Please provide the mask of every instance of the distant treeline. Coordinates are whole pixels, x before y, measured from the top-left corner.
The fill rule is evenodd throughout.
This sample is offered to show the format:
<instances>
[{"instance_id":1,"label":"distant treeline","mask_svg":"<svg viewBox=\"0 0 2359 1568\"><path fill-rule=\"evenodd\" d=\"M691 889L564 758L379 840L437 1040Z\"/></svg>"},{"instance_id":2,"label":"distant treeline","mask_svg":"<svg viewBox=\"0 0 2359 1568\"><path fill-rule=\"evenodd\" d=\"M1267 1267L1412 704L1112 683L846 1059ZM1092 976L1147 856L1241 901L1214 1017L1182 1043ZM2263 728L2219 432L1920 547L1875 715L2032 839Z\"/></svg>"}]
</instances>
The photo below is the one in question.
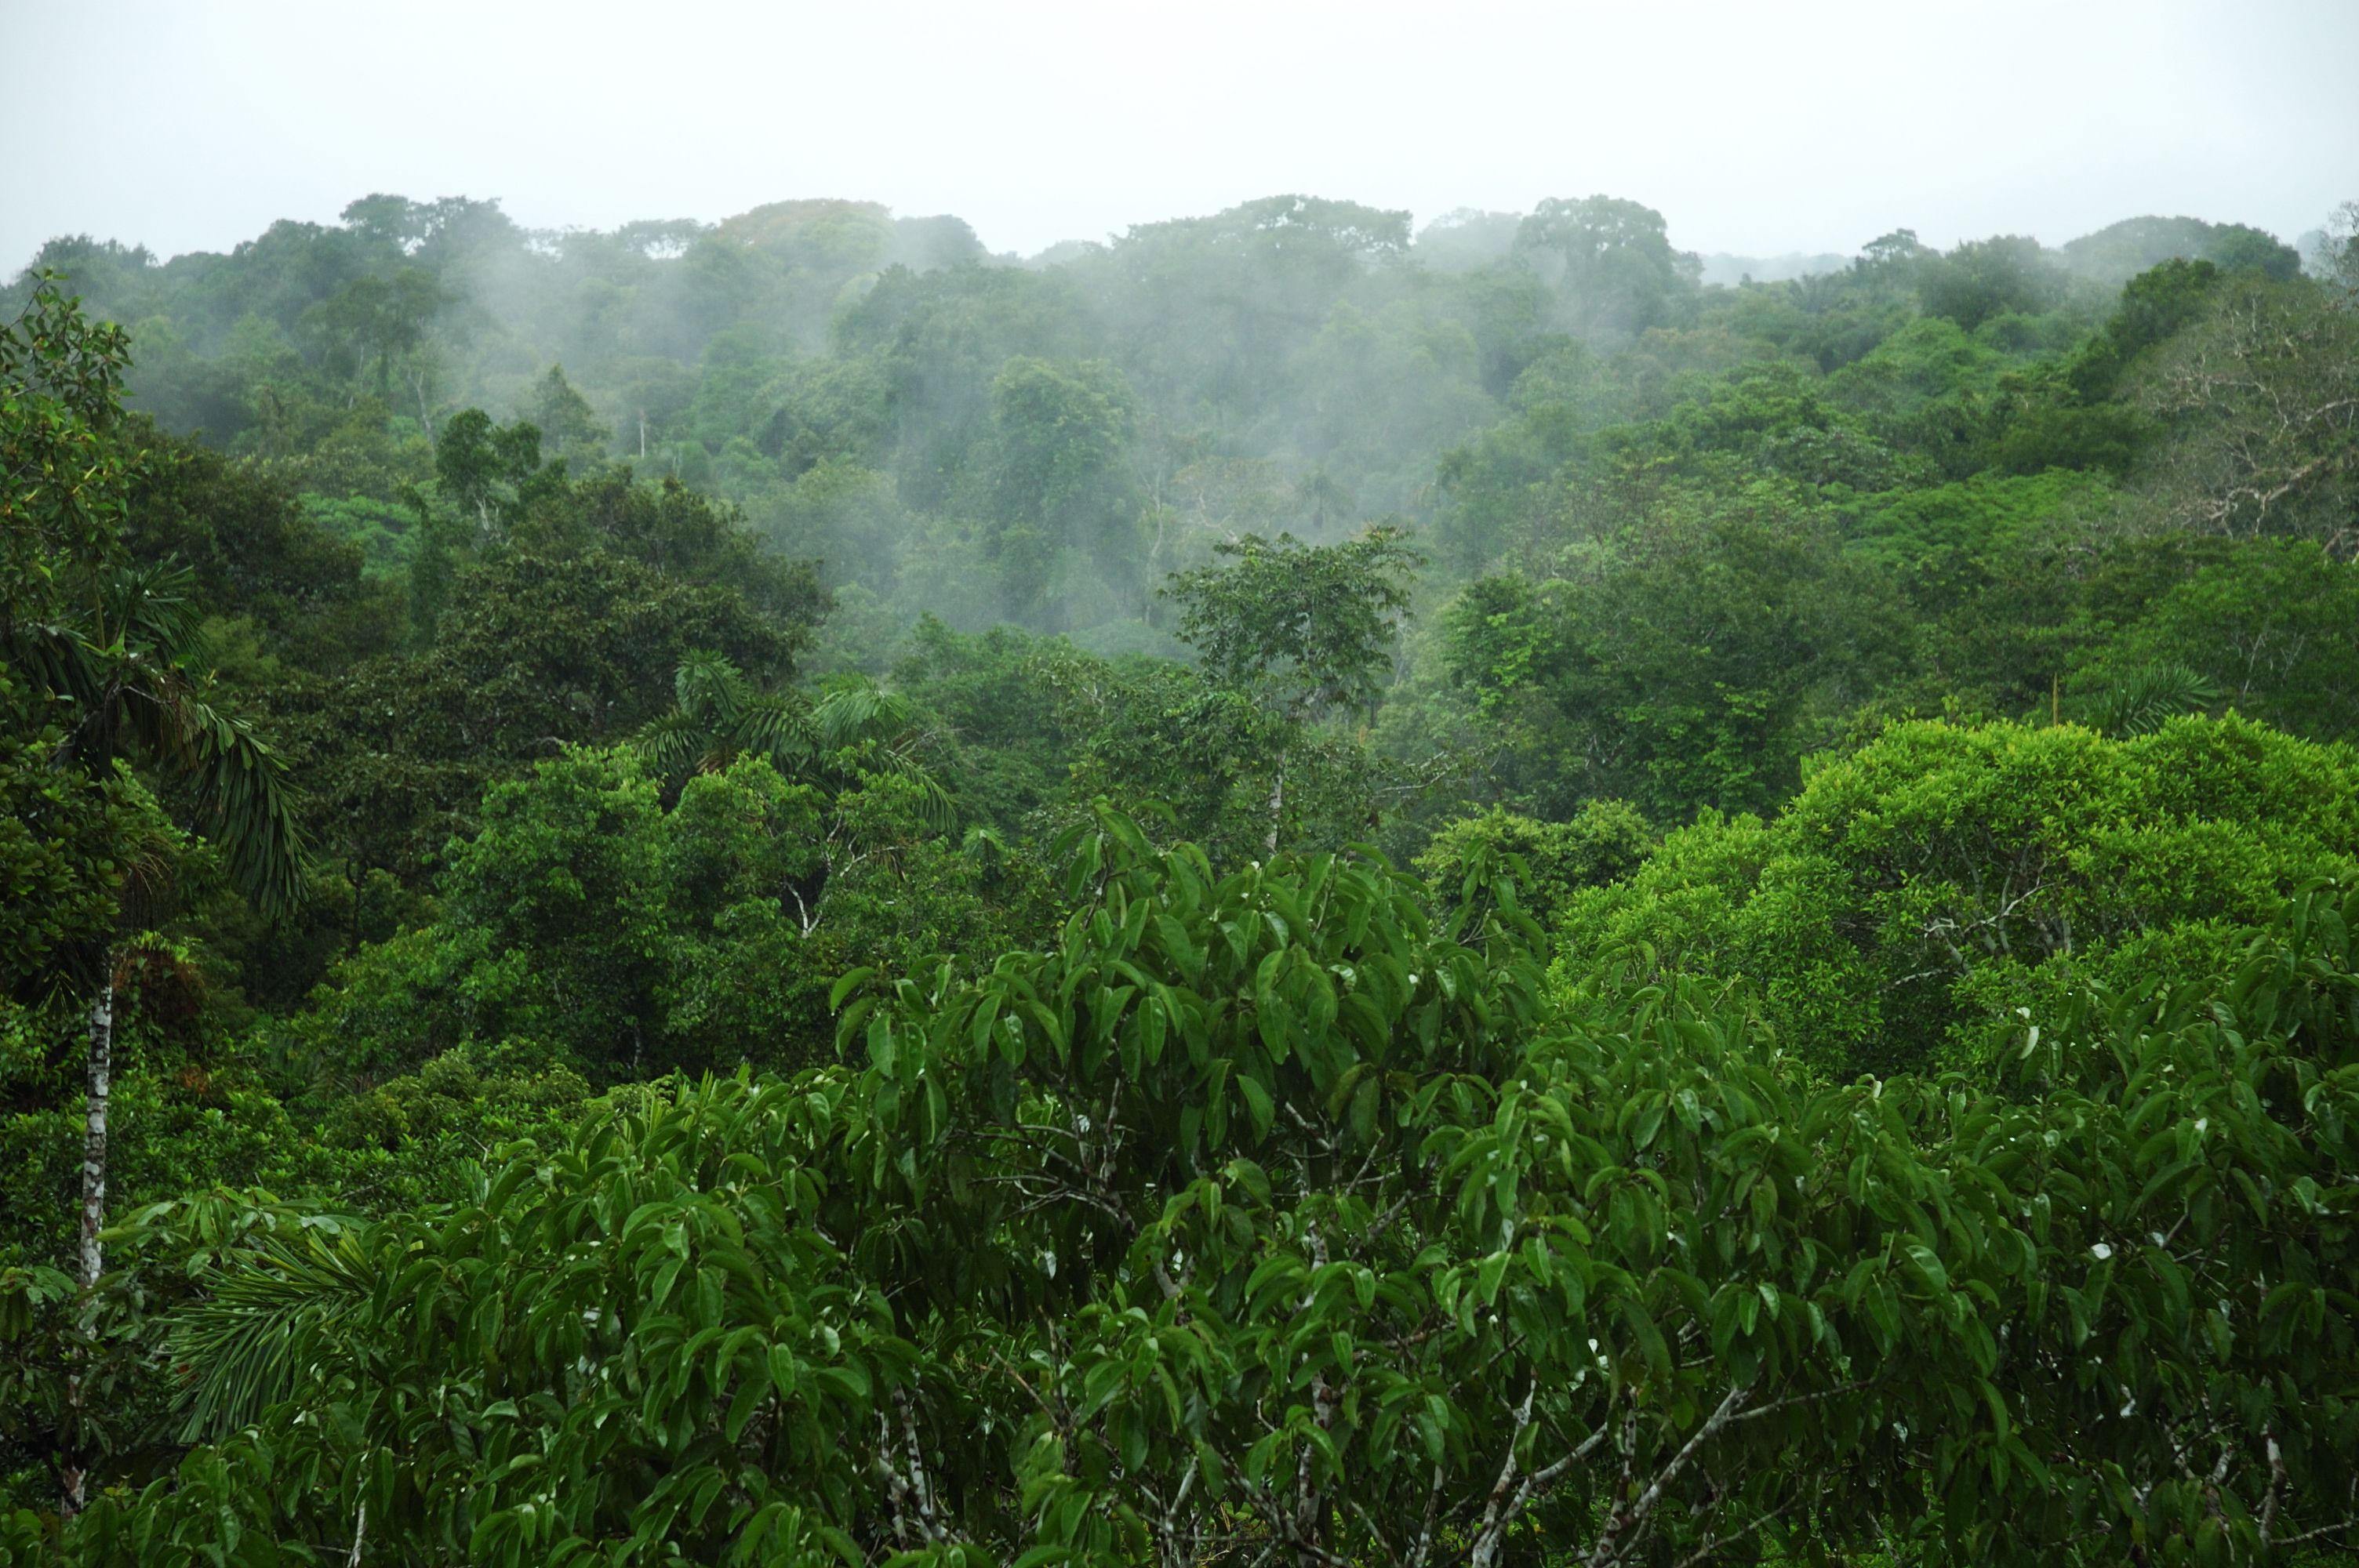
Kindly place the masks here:
<instances>
[{"instance_id":1,"label":"distant treeline","mask_svg":"<svg viewBox=\"0 0 2359 1568\"><path fill-rule=\"evenodd\" d=\"M2294 251L2250 227L2133 219L2052 251L2015 237L1932 254L1904 230L1773 287L1705 287L1701 261L1671 247L1661 215L1626 200L1547 200L1529 215L1455 211L1413 233L1408 213L1300 197L1268 198L1207 218L1144 224L1106 243L1067 243L1025 264L990 255L958 218L897 218L868 202L782 201L715 224L650 221L607 232L529 232L485 201L369 196L331 227L284 222L229 254L156 258L114 243L55 240L36 258L135 335L134 405L234 456L255 459L386 567L413 547L403 494L429 478L439 427L467 406L537 424L546 455L679 479L744 509L756 535L906 623L923 609L967 630L1000 622L1085 634L1095 646L1167 649L1154 590L1228 532L1284 527L1323 540L1382 516L1447 529L1462 519L1435 466L1563 384L1575 349L1598 356L1581 417L1599 427L1658 418L1703 381L1759 359L1841 370L1920 316L1951 322L2002 368L2050 353L2102 319L2130 276L2177 256L2282 281L2300 269ZM1453 563L1496 554L1503 541L1478 535L1451 550Z\"/></svg>"}]
</instances>

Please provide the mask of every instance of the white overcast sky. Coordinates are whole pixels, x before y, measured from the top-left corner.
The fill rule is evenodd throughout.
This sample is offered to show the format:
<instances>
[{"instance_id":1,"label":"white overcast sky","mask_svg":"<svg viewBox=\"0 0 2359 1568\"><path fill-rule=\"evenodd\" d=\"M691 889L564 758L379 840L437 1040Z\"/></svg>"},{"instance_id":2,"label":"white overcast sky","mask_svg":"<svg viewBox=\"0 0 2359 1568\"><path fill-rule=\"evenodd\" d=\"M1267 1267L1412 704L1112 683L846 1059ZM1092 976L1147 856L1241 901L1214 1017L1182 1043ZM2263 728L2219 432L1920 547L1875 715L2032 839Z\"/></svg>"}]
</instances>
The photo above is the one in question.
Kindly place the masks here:
<instances>
[{"instance_id":1,"label":"white overcast sky","mask_svg":"<svg viewBox=\"0 0 2359 1568\"><path fill-rule=\"evenodd\" d=\"M162 254L227 248L281 217L332 222L347 200L371 191L497 198L527 226L605 226L637 218L720 218L767 200L823 195L875 199L903 214L959 213L993 249L1023 251L1288 190L1411 209L1420 222L1457 206L1523 211L1545 196L1626 195L1661 210L1683 248L1756 254L1851 249L1897 225L1938 244L2006 231L2060 242L2123 216L2151 212L2254 222L2290 239L2359 193L2359 0L1828 0L1517 4L1193 0L1187 4L875 0L598 4L0 0L0 276L16 271L48 235L74 232L146 243Z\"/></svg>"}]
</instances>

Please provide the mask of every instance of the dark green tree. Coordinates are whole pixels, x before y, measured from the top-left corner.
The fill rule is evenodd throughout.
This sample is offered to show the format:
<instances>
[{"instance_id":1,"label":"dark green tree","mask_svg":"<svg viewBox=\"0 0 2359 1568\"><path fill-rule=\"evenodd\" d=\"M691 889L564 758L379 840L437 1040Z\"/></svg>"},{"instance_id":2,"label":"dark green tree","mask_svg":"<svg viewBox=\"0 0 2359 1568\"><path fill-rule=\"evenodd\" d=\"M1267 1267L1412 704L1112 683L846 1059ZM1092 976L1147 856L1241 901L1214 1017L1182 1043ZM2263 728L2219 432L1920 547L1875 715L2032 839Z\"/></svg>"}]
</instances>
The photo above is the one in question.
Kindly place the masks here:
<instances>
[{"instance_id":1,"label":"dark green tree","mask_svg":"<svg viewBox=\"0 0 2359 1568\"><path fill-rule=\"evenodd\" d=\"M1671 247L1661 214L1636 201L1600 195L1582 199L1552 199L1542 201L1516 230L1514 254L1544 269L1542 275L1558 292L1573 332L1619 346L1649 328L1668 324L1681 297L1695 288L1701 267L1695 256Z\"/></svg>"},{"instance_id":2,"label":"dark green tree","mask_svg":"<svg viewBox=\"0 0 2359 1568\"><path fill-rule=\"evenodd\" d=\"M269 914L288 914L302 894L304 847L282 762L242 722L208 703L201 676L189 667L197 628L186 570L133 565L123 534L132 474L147 457L125 447L120 395L126 345L119 330L87 323L75 302L45 280L22 315L0 329L0 535L10 541L0 568L0 647L7 661L10 706L34 734L54 733L53 764L101 816L120 810L123 772L136 760L181 785L195 821L219 847L238 886ZM118 915L106 931L59 947L55 989L73 988L87 1000L86 1108L77 1283L88 1299L101 1280L114 1063ZM92 1454L82 1380L70 1377L59 1473L64 1509L82 1507ZM101 862L124 889L135 867Z\"/></svg>"},{"instance_id":3,"label":"dark green tree","mask_svg":"<svg viewBox=\"0 0 2359 1568\"><path fill-rule=\"evenodd\" d=\"M1073 602L1090 591L1094 579L1118 600L1136 602L1140 548L1135 484L1125 461L1136 411L1121 372L1101 362L1065 366L1022 357L1010 359L991 384L991 444L985 500L990 522L983 549L999 575L1003 603L1011 619L1058 630Z\"/></svg>"},{"instance_id":4,"label":"dark green tree","mask_svg":"<svg viewBox=\"0 0 2359 1568\"><path fill-rule=\"evenodd\" d=\"M1379 524L1336 546L1310 546L1282 533L1273 541L1250 534L1214 546L1227 563L1173 574L1164 593L1180 605L1180 636L1197 650L1204 672L1217 686L1244 696L1276 721L1277 751L1270 772L1266 849L1275 853L1284 827L1287 737L1328 715L1372 706L1388 678L1402 617L1410 603L1410 576L1423 561L1400 527Z\"/></svg>"}]
</instances>

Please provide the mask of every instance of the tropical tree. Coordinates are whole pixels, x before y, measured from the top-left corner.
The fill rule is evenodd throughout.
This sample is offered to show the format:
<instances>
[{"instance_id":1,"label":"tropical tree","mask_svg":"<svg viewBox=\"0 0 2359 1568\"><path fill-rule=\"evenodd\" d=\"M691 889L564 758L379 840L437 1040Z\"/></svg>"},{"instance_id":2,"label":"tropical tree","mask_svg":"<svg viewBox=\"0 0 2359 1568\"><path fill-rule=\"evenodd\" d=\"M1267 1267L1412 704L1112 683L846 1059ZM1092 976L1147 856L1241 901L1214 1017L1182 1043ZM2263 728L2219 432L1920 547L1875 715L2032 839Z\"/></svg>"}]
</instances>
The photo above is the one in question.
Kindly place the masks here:
<instances>
[{"instance_id":1,"label":"tropical tree","mask_svg":"<svg viewBox=\"0 0 2359 1568\"><path fill-rule=\"evenodd\" d=\"M81 1563L260 1563L331 1554L484 1562L1198 1563L1224 1557L1482 1567L1540 1556L1589 1564L1846 1556L1904 1563L2276 1562L2349 1533L2353 1311L2359 1239L2343 1193L2358 1161L2349 896L2299 893L2207 997L2096 996L2038 1020L2006 1068L1985 1076L1831 1083L1768 1044L1711 988L1598 974L1550 1000L1510 927L1431 925L1414 882L1367 859L1288 855L1225 875L1108 816L1068 841L1072 915L1057 937L962 982L858 971L844 980L839 1063L609 1100L555 1135L512 1149L455 1205L354 1228L249 1227L172 1330L192 1447L172 1475L97 1503L66 1542Z\"/></svg>"},{"instance_id":2,"label":"tropical tree","mask_svg":"<svg viewBox=\"0 0 2359 1568\"><path fill-rule=\"evenodd\" d=\"M2342 202L2330 217L2328 227L2321 232L2321 255L2328 276L2348 294L2359 297L2359 200Z\"/></svg>"},{"instance_id":3,"label":"tropical tree","mask_svg":"<svg viewBox=\"0 0 2359 1568\"><path fill-rule=\"evenodd\" d=\"M2359 553L2359 303L2306 279L2280 285L2246 277L2213 289L2204 318L2156 351L2134 381L2133 398L2167 433L2144 466L2142 490L2158 520L2170 526L2235 538L2289 536L2311 539L2343 560Z\"/></svg>"},{"instance_id":4,"label":"tropical tree","mask_svg":"<svg viewBox=\"0 0 2359 1568\"><path fill-rule=\"evenodd\" d=\"M1116 603L1134 600L1141 544L1135 481L1125 459L1136 416L1133 395L1119 369L1095 361L1063 366L1019 355L1009 359L990 385L991 427L980 505L988 521L983 548L997 575L1005 609L1012 619L1054 624L1064 618L1073 600L1099 582Z\"/></svg>"},{"instance_id":5,"label":"tropical tree","mask_svg":"<svg viewBox=\"0 0 2359 1568\"><path fill-rule=\"evenodd\" d=\"M119 449L121 379L127 351L119 330L86 323L74 302L45 280L22 316L0 330L0 534L8 539L0 587L0 637L16 695L35 726L56 731L53 765L82 789L103 795L134 761L179 786L194 823L217 844L237 885L268 915L288 914L301 895L304 850L282 762L243 722L212 708L190 663L197 651L197 623L186 569L132 565L122 535L130 474L143 456ZM61 972L87 994L86 1112L76 1281L87 1295L102 1272L114 1028L114 951L111 933ZM66 1508L83 1504L87 1456L71 1449L60 1471Z\"/></svg>"},{"instance_id":6,"label":"tropical tree","mask_svg":"<svg viewBox=\"0 0 2359 1568\"><path fill-rule=\"evenodd\" d=\"M2035 314L2053 308L2061 300L2067 280L2063 270L2049 260L2037 241L2025 236L1997 236L1961 243L1954 250L1919 263L1917 277L1919 298L1929 314L1946 317L1969 331L2006 311Z\"/></svg>"},{"instance_id":7,"label":"tropical tree","mask_svg":"<svg viewBox=\"0 0 2359 1568\"><path fill-rule=\"evenodd\" d=\"M1180 636L1198 651L1203 671L1217 687L1245 696L1280 729L1269 788L1266 849L1277 850L1284 821L1288 738L1313 719L1373 703L1391 668L1392 654L1410 598L1408 579L1424 559L1399 527L1379 524L1336 546L1309 546L1282 532L1275 541L1250 533L1213 546L1228 562L1172 574L1163 593L1181 605Z\"/></svg>"},{"instance_id":8,"label":"tropical tree","mask_svg":"<svg viewBox=\"0 0 2359 1568\"><path fill-rule=\"evenodd\" d=\"M1592 800L1569 820L1550 823L1497 807L1484 814L1462 817L1442 827L1413 863L1429 882L1436 905L1446 910L1459 909L1469 899L1487 895L1504 882L1512 885L1516 904L1546 931L1578 891L1619 881L1639 868L1659 837L1639 812L1623 801ZM1479 919L1484 911L1477 908L1469 916Z\"/></svg>"},{"instance_id":9,"label":"tropical tree","mask_svg":"<svg viewBox=\"0 0 2359 1568\"><path fill-rule=\"evenodd\" d=\"M2116 736L2066 725L1898 723L1848 757L1821 759L1799 794L1770 819L1710 815L1674 833L1625 881L1575 892L1563 906L1557 936L1570 975L1614 961L1751 984L1763 1019L1788 1048L1842 1076L1980 1063L2013 1044L2025 1008L2048 1009L2094 976L2125 991L2149 977L2218 974L2309 878L2359 875L2359 754L2297 740L2247 720L2178 715L2193 672L2162 667L2104 693L2099 706Z\"/></svg>"},{"instance_id":10,"label":"tropical tree","mask_svg":"<svg viewBox=\"0 0 2359 1568\"><path fill-rule=\"evenodd\" d=\"M1693 291L1701 271L1696 256L1672 248L1660 213L1637 202L1599 194L1583 199L1548 199L1519 225L1513 243L1516 254L1544 268L1543 276L1561 295L1574 332L1621 345L1651 327L1665 325L1680 295Z\"/></svg>"},{"instance_id":11,"label":"tropical tree","mask_svg":"<svg viewBox=\"0 0 2359 1568\"><path fill-rule=\"evenodd\" d=\"M2138 606L2136 618L2089 651L2070 679L2077 690L2120 690L2135 685L2140 670L2175 666L2194 672L2212 694L2193 707L2225 701L2240 713L2314 741L2359 740L2359 573L2309 540L2184 541L2190 547L2158 564L2186 574Z\"/></svg>"},{"instance_id":12,"label":"tropical tree","mask_svg":"<svg viewBox=\"0 0 2359 1568\"><path fill-rule=\"evenodd\" d=\"M388 278L363 275L306 314L306 319L327 341L335 356L349 362L354 370L373 358L375 363L375 390L380 400L389 395L394 360L419 347L430 320L447 301L434 275L422 267L404 266Z\"/></svg>"},{"instance_id":13,"label":"tropical tree","mask_svg":"<svg viewBox=\"0 0 2359 1568\"><path fill-rule=\"evenodd\" d=\"M1588 798L1628 798L1659 822L1690 819L1700 806L1752 810L1770 806L1799 784L1801 757L1899 665L1907 636L1891 579L1846 546L1833 517L1788 481L1756 481L1732 496L1701 485L1667 488L1651 496L1642 518L1566 554L1563 576L1539 580L1513 573L1477 579L1448 609L1443 647L1452 676L1475 693L1477 723L1499 743L1498 781L1548 817L1571 816Z\"/></svg>"},{"instance_id":14,"label":"tropical tree","mask_svg":"<svg viewBox=\"0 0 2359 1568\"><path fill-rule=\"evenodd\" d=\"M936 741L920 710L904 696L856 676L831 681L813 700L794 690L759 692L732 661L718 653L696 650L679 664L675 678L676 708L641 729L635 748L654 772L669 780L720 771L743 755L765 758L785 776L840 789L853 787L864 772L908 780L925 805L926 816L946 832L955 814L951 800L925 762Z\"/></svg>"}]
</instances>

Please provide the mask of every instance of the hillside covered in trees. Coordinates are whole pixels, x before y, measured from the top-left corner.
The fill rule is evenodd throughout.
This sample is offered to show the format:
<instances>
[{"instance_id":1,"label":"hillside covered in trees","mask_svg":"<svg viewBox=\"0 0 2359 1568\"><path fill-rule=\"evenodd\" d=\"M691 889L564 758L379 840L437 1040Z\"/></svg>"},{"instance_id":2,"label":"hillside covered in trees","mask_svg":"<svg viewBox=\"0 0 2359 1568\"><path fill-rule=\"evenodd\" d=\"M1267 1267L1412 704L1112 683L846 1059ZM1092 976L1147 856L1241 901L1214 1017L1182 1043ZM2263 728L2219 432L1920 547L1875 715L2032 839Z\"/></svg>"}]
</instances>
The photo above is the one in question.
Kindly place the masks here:
<instances>
[{"instance_id":1,"label":"hillside covered in trees","mask_svg":"<svg viewBox=\"0 0 2359 1568\"><path fill-rule=\"evenodd\" d=\"M2359 1538L2359 203L2297 248L2249 226L2141 217L2055 245L2006 234L1936 251L1899 228L1844 257L1697 257L1641 202L1602 195L1439 218L1287 195L1025 257L989 254L964 222L828 200L600 232L523 230L489 201L373 196L213 254L61 237L6 286L0 343L0 1564L717 1563L2347 1563Z\"/></svg>"}]
</instances>

